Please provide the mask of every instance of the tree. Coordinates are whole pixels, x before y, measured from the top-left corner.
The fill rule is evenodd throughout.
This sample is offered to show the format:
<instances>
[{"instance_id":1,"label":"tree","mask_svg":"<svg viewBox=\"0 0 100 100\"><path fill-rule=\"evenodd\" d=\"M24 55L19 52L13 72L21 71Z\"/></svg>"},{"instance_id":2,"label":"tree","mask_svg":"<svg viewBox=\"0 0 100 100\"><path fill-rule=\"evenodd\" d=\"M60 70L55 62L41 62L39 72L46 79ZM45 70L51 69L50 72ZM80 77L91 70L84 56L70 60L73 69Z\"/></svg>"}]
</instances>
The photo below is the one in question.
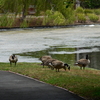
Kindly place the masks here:
<instances>
[{"instance_id":1,"label":"tree","mask_svg":"<svg viewBox=\"0 0 100 100\"><path fill-rule=\"evenodd\" d=\"M28 12L28 9L30 5L35 5L36 11L36 15L39 15L42 10L44 13L48 10L52 10L50 11L55 12L57 11L61 13L68 21L69 18L71 22L72 18L72 16L74 17L73 15L74 9L73 5L75 0L0 0L0 10L1 8L4 9L4 12L7 13L7 14L12 12L13 13L16 15L21 13L22 15L22 19L23 21L26 16ZM66 2L66 4L63 3Z\"/></svg>"},{"instance_id":2,"label":"tree","mask_svg":"<svg viewBox=\"0 0 100 100\"><path fill-rule=\"evenodd\" d=\"M27 13L27 12L29 5L35 4L34 3L34 1L32 0L1 0L0 3L0 8L4 9L6 13L7 13L11 12L16 14L17 16L17 14L22 12L22 19L24 19Z\"/></svg>"},{"instance_id":3,"label":"tree","mask_svg":"<svg viewBox=\"0 0 100 100\"><path fill-rule=\"evenodd\" d=\"M84 8L92 8L92 9L96 8L100 8L100 0L80 0L81 2L81 6Z\"/></svg>"},{"instance_id":4,"label":"tree","mask_svg":"<svg viewBox=\"0 0 100 100\"><path fill-rule=\"evenodd\" d=\"M23 12L22 13L22 18L26 18L24 17L26 16L29 5L35 5L36 7L37 13L36 11L37 15L42 11L51 10L53 10L63 12L64 9L66 9L67 4L65 6L64 3L66 1L68 4L70 2L70 3L69 7L72 3L71 2L74 0L4 0L0 0L0 8L2 8L7 12L12 12L16 14Z\"/></svg>"}]
</instances>

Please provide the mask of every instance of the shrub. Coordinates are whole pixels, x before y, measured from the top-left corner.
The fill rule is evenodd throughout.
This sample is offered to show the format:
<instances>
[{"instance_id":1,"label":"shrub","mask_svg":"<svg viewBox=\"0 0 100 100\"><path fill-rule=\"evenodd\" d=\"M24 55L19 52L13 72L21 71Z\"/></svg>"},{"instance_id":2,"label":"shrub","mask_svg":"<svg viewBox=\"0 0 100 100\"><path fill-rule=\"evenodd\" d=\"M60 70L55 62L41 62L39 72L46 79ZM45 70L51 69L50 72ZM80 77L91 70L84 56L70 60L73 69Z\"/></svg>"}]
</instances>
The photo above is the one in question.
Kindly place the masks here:
<instances>
[{"instance_id":1,"label":"shrub","mask_svg":"<svg viewBox=\"0 0 100 100\"><path fill-rule=\"evenodd\" d=\"M47 10L46 12L46 16L43 21L43 25L64 25L65 21L65 18L60 12L56 11L54 12L50 10Z\"/></svg>"},{"instance_id":2,"label":"shrub","mask_svg":"<svg viewBox=\"0 0 100 100\"><path fill-rule=\"evenodd\" d=\"M12 26L14 22L14 18L9 16L8 14L2 14L0 18L0 26L3 27L11 27Z\"/></svg>"},{"instance_id":3,"label":"shrub","mask_svg":"<svg viewBox=\"0 0 100 100\"><path fill-rule=\"evenodd\" d=\"M84 12L86 15L90 13L94 13L94 11L90 9L85 9Z\"/></svg>"},{"instance_id":4,"label":"shrub","mask_svg":"<svg viewBox=\"0 0 100 100\"><path fill-rule=\"evenodd\" d=\"M7 27L12 27L14 22L14 18L11 17L11 18L6 19L8 20L7 23Z\"/></svg>"},{"instance_id":5,"label":"shrub","mask_svg":"<svg viewBox=\"0 0 100 100\"><path fill-rule=\"evenodd\" d=\"M25 20L21 23L20 27L23 28L25 28L29 26L28 22Z\"/></svg>"},{"instance_id":6,"label":"shrub","mask_svg":"<svg viewBox=\"0 0 100 100\"><path fill-rule=\"evenodd\" d=\"M47 10L46 13L47 16L49 16L53 14L53 11L51 10Z\"/></svg>"},{"instance_id":7,"label":"shrub","mask_svg":"<svg viewBox=\"0 0 100 100\"><path fill-rule=\"evenodd\" d=\"M90 20L90 21L95 22L96 22L100 19L99 18L97 15L93 14L88 14L88 16Z\"/></svg>"},{"instance_id":8,"label":"shrub","mask_svg":"<svg viewBox=\"0 0 100 100\"><path fill-rule=\"evenodd\" d=\"M56 25L63 25L65 21L65 18L60 12L56 11L53 16L54 16L54 19L53 24Z\"/></svg>"},{"instance_id":9,"label":"shrub","mask_svg":"<svg viewBox=\"0 0 100 100\"><path fill-rule=\"evenodd\" d=\"M76 9L76 13L84 13L84 9L81 7L79 7Z\"/></svg>"},{"instance_id":10,"label":"shrub","mask_svg":"<svg viewBox=\"0 0 100 100\"><path fill-rule=\"evenodd\" d=\"M100 15L100 9L94 9L94 13L97 15Z\"/></svg>"},{"instance_id":11,"label":"shrub","mask_svg":"<svg viewBox=\"0 0 100 100\"><path fill-rule=\"evenodd\" d=\"M71 8L69 8L71 7L67 8L65 13L67 14L65 16L66 20L66 24L73 24L74 23L76 19L75 15L75 11Z\"/></svg>"},{"instance_id":12,"label":"shrub","mask_svg":"<svg viewBox=\"0 0 100 100\"><path fill-rule=\"evenodd\" d=\"M85 23L86 22L86 18L84 14L77 14L77 18L78 22Z\"/></svg>"}]
</instances>

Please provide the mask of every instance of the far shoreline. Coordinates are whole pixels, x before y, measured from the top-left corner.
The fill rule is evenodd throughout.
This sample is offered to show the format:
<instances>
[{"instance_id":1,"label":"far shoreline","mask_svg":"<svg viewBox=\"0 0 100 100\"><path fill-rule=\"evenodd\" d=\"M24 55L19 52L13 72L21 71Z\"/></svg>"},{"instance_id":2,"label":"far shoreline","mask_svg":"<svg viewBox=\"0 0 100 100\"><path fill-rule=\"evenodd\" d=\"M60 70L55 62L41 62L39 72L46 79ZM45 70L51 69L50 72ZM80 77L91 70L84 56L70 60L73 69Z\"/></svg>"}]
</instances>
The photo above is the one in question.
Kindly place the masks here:
<instances>
[{"instance_id":1,"label":"far shoreline","mask_svg":"<svg viewBox=\"0 0 100 100\"><path fill-rule=\"evenodd\" d=\"M6 31L11 30L24 29L42 29L47 28L45 29L50 28L68 28L77 27L84 26L95 25L93 26L98 25L100 25L100 23L90 23L92 24L88 23L83 23L85 24L81 23L77 23L77 24L66 25L52 26L40 26L26 27L21 28L23 27L3 27L1 28L0 26L0 31Z\"/></svg>"}]
</instances>

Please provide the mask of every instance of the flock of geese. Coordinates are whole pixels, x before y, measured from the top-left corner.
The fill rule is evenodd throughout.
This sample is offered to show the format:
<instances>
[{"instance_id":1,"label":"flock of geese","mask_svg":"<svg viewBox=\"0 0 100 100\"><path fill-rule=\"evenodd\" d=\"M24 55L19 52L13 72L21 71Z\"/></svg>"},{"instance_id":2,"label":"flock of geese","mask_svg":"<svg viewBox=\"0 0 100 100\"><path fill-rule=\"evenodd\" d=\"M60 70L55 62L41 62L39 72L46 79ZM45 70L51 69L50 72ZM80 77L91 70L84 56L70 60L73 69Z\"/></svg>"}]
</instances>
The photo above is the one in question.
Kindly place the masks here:
<instances>
[{"instance_id":1,"label":"flock of geese","mask_svg":"<svg viewBox=\"0 0 100 100\"><path fill-rule=\"evenodd\" d=\"M45 64L45 66L47 66L53 70L55 67L56 71L60 72L59 71L59 69L63 68L65 71L67 66L68 70L70 70L70 66L66 63L63 62L56 59L54 59L50 56L42 56L39 60L43 61L42 62L43 68Z\"/></svg>"},{"instance_id":2,"label":"flock of geese","mask_svg":"<svg viewBox=\"0 0 100 100\"><path fill-rule=\"evenodd\" d=\"M41 65L43 65L43 69L45 65L46 66L47 66L53 70L54 69L56 69L56 72L59 72L59 69L63 68L65 71L67 67L69 71L70 70L70 66L68 64L56 59L54 59L50 56L46 55L47 56L43 56L38 59L42 62ZM81 59L77 61L74 65L76 65L80 67L81 70L82 68L85 69L85 68L90 62L89 57L88 59L88 55L87 54L85 59ZM17 56L14 54L13 54L9 57L10 65L12 65L12 63L15 63L15 67L18 60Z\"/></svg>"}]
</instances>

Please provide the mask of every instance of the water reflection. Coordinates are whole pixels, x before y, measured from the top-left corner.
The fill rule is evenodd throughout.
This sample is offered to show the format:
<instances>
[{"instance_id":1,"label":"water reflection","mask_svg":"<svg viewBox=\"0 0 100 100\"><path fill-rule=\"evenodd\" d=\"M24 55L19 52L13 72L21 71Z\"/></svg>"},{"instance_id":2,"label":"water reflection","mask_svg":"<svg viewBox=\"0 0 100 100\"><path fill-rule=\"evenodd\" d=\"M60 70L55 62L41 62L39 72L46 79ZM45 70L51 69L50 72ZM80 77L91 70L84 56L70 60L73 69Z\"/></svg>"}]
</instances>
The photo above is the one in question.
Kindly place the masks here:
<instances>
[{"instance_id":1,"label":"water reflection","mask_svg":"<svg viewBox=\"0 0 100 100\"><path fill-rule=\"evenodd\" d=\"M100 53L100 47L96 46L98 47L94 47L88 48L90 47L86 48L87 47L83 48L79 48L75 49L78 51L82 51L80 50L84 51L84 49L88 52L84 52L82 53L83 52L77 53L76 54L76 61L80 59L85 58L86 54L90 55L89 56L90 61L91 61L89 65L88 66L88 67L98 69L100 70L100 55L99 57Z\"/></svg>"}]
</instances>

